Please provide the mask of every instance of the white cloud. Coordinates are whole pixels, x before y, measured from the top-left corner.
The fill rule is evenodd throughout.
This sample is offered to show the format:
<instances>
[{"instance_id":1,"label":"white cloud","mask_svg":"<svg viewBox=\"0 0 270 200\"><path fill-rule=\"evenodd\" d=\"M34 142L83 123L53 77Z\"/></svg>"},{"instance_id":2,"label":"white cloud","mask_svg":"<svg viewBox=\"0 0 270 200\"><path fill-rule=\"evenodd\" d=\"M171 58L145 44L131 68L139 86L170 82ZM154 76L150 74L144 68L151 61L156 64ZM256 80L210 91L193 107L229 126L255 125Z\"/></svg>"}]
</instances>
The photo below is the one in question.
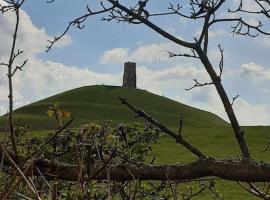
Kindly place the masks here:
<instances>
[{"instance_id":1,"label":"white cloud","mask_svg":"<svg viewBox=\"0 0 270 200\"><path fill-rule=\"evenodd\" d=\"M256 12L257 11L261 11L261 7L256 2L252 0L245 0L243 4L242 2L242 9L244 10ZM270 5L266 2L259 2L266 8L264 9L268 10L270 9ZM235 7L238 7L241 1L242 0L234 0L233 3Z\"/></svg>"},{"instance_id":2,"label":"white cloud","mask_svg":"<svg viewBox=\"0 0 270 200\"><path fill-rule=\"evenodd\" d=\"M226 31L223 29L219 29L214 31L209 31L209 38L211 39L219 37L226 35Z\"/></svg>"},{"instance_id":3,"label":"white cloud","mask_svg":"<svg viewBox=\"0 0 270 200\"><path fill-rule=\"evenodd\" d=\"M209 34L209 38L212 39L216 39L214 38L220 37L226 35L226 31L223 29L219 29L215 30L210 30L208 34ZM196 32L195 36L196 36L198 39L200 35L202 30L200 29L199 28Z\"/></svg>"},{"instance_id":4,"label":"white cloud","mask_svg":"<svg viewBox=\"0 0 270 200\"><path fill-rule=\"evenodd\" d=\"M164 92L172 90L176 90L180 93L185 93L185 88L187 88L193 84L192 79L196 77L200 80L205 81L209 77L203 69L199 69L195 67L191 64L178 64L173 67L161 70L155 69L150 69L149 67L141 66L143 67L138 67L137 71L138 87L146 89L151 92L153 92L160 95L164 95Z\"/></svg>"},{"instance_id":5,"label":"white cloud","mask_svg":"<svg viewBox=\"0 0 270 200\"><path fill-rule=\"evenodd\" d=\"M202 87L198 87L188 92L189 93L185 95L188 96L184 99L184 103L188 104L190 105L216 114L227 121L228 121L228 118L225 111L221 100L214 86L212 85L208 86ZM174 98L181 100L183 98L178 96Z\"/></svg>"},{"instance_id":6,"label":"white cloud","mask_svg":"<svg viewBox=\"0 0 270 200\"><path fill-rule=\"evenodd\" d=\"M52 37L48 34L44 28L37 28L33 23L29 15L23 10L20 11L20 21L17 40L16 49L23 50L24 54L20 57L20 61L27 58L30 58L36 54L45 52L46 48L48 44L47 40L52 40ZM13 12L9 12L0 15L0 42L1 46L0 51L0 57L1 61L7 58L12 41L12 36L14 31L15 25L15 16ZM66 35L60 40L56 43L55 48L60 48L72 44L72 40L70 36Z\"/></svg>"},{"instance_id":7,"label":"white cloud","mask_svg":"<svg viewBox=\"0 0 270 200\"><path fill-rule=\"evenodd\" d=\"M219 62L221 58L221 54L219 48L218 50L218 46L216 49L211 49L208 51L208 55L211 61L218 62ZM227 54L224 54L224 58L228 57L227 56Z\"/></svg>"},{"instance_id":8,"label":"white cloud","mask_svg":"<svg viewBox=\"0 0 270 200\"><path fill-rule=\"evenodd\" d=\"M249 63L241 65L241 74L247 77L252 78L255 80L270 80L270 69L264 68L264 67L252 62L250 63Z\"/></svg>"},{"instance_id":9,"label":"white cloud","mask_svg":"<svg viewBox=\"0 0 270 200\"><path fill-rule=\"evenodd\" d=\"M126 48L116 48L105 51L101 57L99 61L103 64L109 64L107 63L116 64L121 64L127 61L131 61L148 65L152 65L154 63L158 63L163 62L167 66L169 62L174 64L178 62L179 57L169 58L169 52L177 54L182 54L186 53L189 54L193 54L188 49L180 46L171 42L157 43L156 45L155 43L144 45L140 41L140 44L133 50ZM221 56L218 47L214 49L209 49L209 58L215 62L219 62ZM185 59L184 57L180 57L181 61ZM228 54L227 52L224 56L226 58Z\"/></svg>"},{"instance_id":10,"label":"white cloud","mask_svg":"<svg viewBox=\"0 0 270 200\"><path fill-rule=\"evenodd\" d=\"M52 38L46 31L44 28L37 28L32 22L27 13L21 10L20 24L16 49L25 50L25 53L16 61L21 62L28 57L29 61L22 71L18 71L13 78L14 100L15 107L18 107L42 98L70 89L84 85L101 84L120 84L120 76L114 76L107 74L99 74L87 69L83 69L73 66L66 66L62 64L49 61L44 61L37 58L37 54L44 52L48 39ZM0 51L0 62L6 62L11 46L13 30L15 25L14 14L9 12L2 15L0 15L0 42L1 46ZM7 74L6 68L2 67L0 69L0 114L7 112L8 102L8 86L6 72ZM55 47L61 48L72 43L71 36L67 35L58 42Z\"/></svg>"},{"instance_id":11,"label":"white cloud","mask_svg":"<svg viewBox=\"0 0 270 200\"><path fill-rule=\"evenodd\" d=\"M255 44L259 44L261 47L270 48L270 36L265 36L263 37L259 37L255 40L254 41ZM268 33L270 33L270 30L267 30Z\"/></svg>"},{"instance_id":12,"label":"white cloud","mask_svg":"<svg viewBox=\"0 0 270 200\"><path fill-rule=\"evenodd\" d=\"M227 121L229 121L226 113L220 98L216 90L212 85L208 87L197 88L189 92L186 98L179 96L175 97L176 100L181 101L188 104L192 103L191 105L208 111L216 114ZM270 125L270 104L259 104L253 105L243 98L239 97L241 98L237 98L233 105L234 111L239 123L241 126L250 125Z\"/></svg>"},{"instance_id":13,"label":"white cloud","mask_svg":"<svg viewBox=\"0 0 270 200\"><path fill-rule=\"evenodd\" d=\"M239 123L242 125L269 125L270 123L270 114L269 116L270 110L270 104L252 105L242 98L238 98L234 105L234 106L236 113L236 115L239 119Z\"/></svg>"},{"instance_id":14,"label":"white cloud","mask_svg":"<svg viewBox=\"0 0 270 200\"><path fill-rule=\"evenodd\" d=\"M131 51L127 48L116 48L106 51L101 57L100 62L104 64L110 63L119 64L117 63L122 63L125 61L132 61L148 63L152 63L156 61L160 62L161 61L167 61L171 58L168 57L168 51L172 52L173 53L184 53L188 50L184 48L172 43L173 42L165 42L165 43L143 45L141 45L135 49L136 50Z\"/></svg>"},{"instance_id":15,"label":"white cloud","mask_svg":"<svg viewBox=\"0 0 270 200\"><path fill-rule=\"evenodd\" d=\"M129 49L127 48L115 48L110 50L109 50L105 52L104 53L101 58L101 60L100 60L102 64L107 64L109 63L114 64L123 63L128 60Z\"/></svg>"},{"instance_id":16,"label":"white cloud","mask_svg":"<svg viewBox=\"0 0 270 200\"><path fill-rule=\"evenodd\" d=\"M86 85L102 84L115 85L119 85L121 82L121 76L115 76L107 74L101 74L95 73L88 69L82 69L77 67L71 66L66 66L60 63L56 63L49 61L44 62L38 59L32 58L26 68L22 72L15 75L13 80L14 92L14 101L17 103L15 107L21 106L27 103L35 101L42 98L62 92L67 90ZM0 105L7 105L8 86L6 82L0 86L0 93L2 98L0 100ZM8 106L5 106L5 109L1 108L2 114Z\"/></svg>"},{"instance_id":17,"label":"white cloud","mask_svg":"<svg viewBox=\"0 0 270 200\"><path fill-rule=\"evenodd\" d=\"M137 60L137 62L150 62L159 60L164 59L163 54L162 56L162 51L168 50L169 43L163 43L161 44L153 44L141 46L135 50L130 54L130 59L135 60Z\"/></svg>"}]
</instances>

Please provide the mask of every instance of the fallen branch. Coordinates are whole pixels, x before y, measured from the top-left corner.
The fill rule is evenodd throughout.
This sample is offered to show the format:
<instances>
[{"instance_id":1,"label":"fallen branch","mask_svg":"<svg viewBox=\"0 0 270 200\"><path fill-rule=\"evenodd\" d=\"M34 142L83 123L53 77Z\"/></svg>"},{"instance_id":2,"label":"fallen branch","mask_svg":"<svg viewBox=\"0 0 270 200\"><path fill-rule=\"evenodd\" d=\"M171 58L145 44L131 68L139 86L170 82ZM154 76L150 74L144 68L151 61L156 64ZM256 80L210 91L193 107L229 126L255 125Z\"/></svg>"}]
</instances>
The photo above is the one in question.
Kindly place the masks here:
<instances>
[{"instance_id":1,"label":"fallen branch","mask_svg":"<svg viewBox=\"0 0 270 200\"><path fill-rule=\"evenodd\" d=\"M159 180L175 180L179 181L184 180L192 180L205 177L218 177L226 180L230 180L240 182L265 182L270 181L270 163L241 161L237 160L218 160L211 158L203 158L188 164L174 165L163 165L159 166L147 165L139 165L141 166L127 164L110 166L110 178L112 181L135 180ZM76 182L78 179L78 174L81 169L78 165L74 165L63 163L58 163L43 159L37 159L33 161L33 170L28 170L25 174L25 176L32 176L30 175L40 176L40 171L47 180L51 180L56 178L65 181L72 181ZM85 178L90 177L96 180L107 180L107 171L105 168L101 170L102 165L93 167L90 173L88 171L86 166L84 166L82 176ZM9 154L16 163L26 158L23 157L18 157L13 153L9 152ZM5 159L4 164L4 169L11 166L9 162ZM36 170L38 167L39 171Z\"/></svg>"}]
</instances>

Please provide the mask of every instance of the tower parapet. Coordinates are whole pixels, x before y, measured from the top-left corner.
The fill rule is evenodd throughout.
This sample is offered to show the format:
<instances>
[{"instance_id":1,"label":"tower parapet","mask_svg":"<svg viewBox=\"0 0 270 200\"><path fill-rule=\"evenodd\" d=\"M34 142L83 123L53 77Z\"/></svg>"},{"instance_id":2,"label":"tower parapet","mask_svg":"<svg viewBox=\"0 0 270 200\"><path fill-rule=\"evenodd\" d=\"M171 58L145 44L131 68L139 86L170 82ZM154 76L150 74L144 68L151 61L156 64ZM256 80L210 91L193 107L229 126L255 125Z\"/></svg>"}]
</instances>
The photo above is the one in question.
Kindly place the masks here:
<instances>
[{"instance_id":1,"label":"tower parapet","mask_svg":"<svg viewBox=\"0 0 270 200\"><path fill-rule=\"evenodd\" d=\"M126 62L124 65L123 83L122 87L129 87L136 88L136 63L134 62Z\"/></svg>"}]
</instances>

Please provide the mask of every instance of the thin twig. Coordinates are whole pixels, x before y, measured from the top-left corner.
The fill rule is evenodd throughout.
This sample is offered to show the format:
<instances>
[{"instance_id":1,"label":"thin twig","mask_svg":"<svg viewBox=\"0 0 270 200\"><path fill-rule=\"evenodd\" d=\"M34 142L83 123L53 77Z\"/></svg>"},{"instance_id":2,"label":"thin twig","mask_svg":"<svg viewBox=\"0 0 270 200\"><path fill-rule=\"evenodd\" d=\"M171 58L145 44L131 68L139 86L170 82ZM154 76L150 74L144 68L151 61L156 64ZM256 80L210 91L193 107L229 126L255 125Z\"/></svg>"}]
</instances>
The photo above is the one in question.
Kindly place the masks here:
<instances>
[{"instance_id":1,"label":"thin twig","mask_svg":"<svg viewBox=\"0 0 270 200\"><path fill-rule=\"evenodd\" d=\"M9 161L13 166L16 170L26 183L30 189L33 194L35 194L38 199L40 199L39 195L38 194L34 188L33 187L33 186L28 180L25 176L23 172L21 170L9 155L3 146L1 146L2 151L6 154L5 155Z\"/></svg>"},{"instance_id":2,"label":"thin twig","mask_svg":"<svg viewBox=\"0 0 270 200\"><path fill-rule=\"evenodd\" d=\"M193 80L195 83L192 87L184 89L187 91L189 91L197 87L202 87L210 85L211 85L215 84L213 82L209 82L201 83L196 79L193 79Z\"/></svg>"},{"instance_id":3,"label":"thin twig","mask_svg":"<svg viewBox=\"0 0 270 200\"><path fill-rule=\"evenodd\" d=\"M239 99L240 95L236 95L235 98L234 96L231 104L232 107L234 103L237 99L238 97Z\"/></svg>"}]
</instances>

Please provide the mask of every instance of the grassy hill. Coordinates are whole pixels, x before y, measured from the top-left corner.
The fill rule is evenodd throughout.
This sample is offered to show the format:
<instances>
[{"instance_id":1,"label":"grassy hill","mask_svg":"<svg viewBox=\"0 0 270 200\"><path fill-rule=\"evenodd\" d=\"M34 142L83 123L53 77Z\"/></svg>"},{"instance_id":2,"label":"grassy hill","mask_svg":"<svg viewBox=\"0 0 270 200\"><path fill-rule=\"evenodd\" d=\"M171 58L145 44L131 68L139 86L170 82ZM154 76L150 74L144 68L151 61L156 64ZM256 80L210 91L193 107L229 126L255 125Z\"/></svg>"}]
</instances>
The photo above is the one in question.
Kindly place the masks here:
<instances>
[{"instance_id":1,"label":"grassy hill","mask_svg":"<svg viewBox=\"0 0 270 200\"><path fill-rule=\"evenodd\" d=\"M161 121L172 128L177 128L179 123L179 116L184 116L184 123L183 136L207 155L220 158L237 157L240 153L239 148L233 134L231 127L220 118L213 114L180 103L161 96L156 95L146 91L137 89L108 86L88 86L71 90L45 99L15 110L15 117L31 122L35 129L50 129L56 126L53 119L49 118L46 113L48 107L50 103L58 102L62 104L64 108L72 112L76 118L73 127L85 122L94 121L100 122L106 120L111 120L115 123L122 122L126 122L131 123L135 121L140 123L144 121L134 117L133 113L118 100L119 96L125 97L136 106L148 112ZM162 136L158 144L154 145L153 150L153 154L157 156L156 162L160 164L172 164L192 161L196 158L180 145L175 143L170 137ZM258 127L244 127L246 139L251 151L252 157L258 160L270 161L270 151L263 151L268 145L270 127L256 126ZM242 200L251 199L258 199L246 192L236 183L220 180L216 180L217 188L224 199ZM209 193L194 199L216 199ZM35 131L31 134L46 135L48 131ZM4 125L3 116L0 120L0 125ZM184 190L187 185L183 184L180 189Z\"/></svg>"},{"instance_id":2,"label":"grassy hill","mask_svg":"<svg viewBox=\"0 0 270 200\"><path fill-rule=\"evenodd\" d=\"M125 97L132 103L155 117L170 127L178 127L180 115L184 117L184 125L187 127L201 127L224 126L227 124L224 120L211 113L194 108L169 99L161 96L156 95L146 91L132 88L127 88L112 86L87 86L68 91L45 99L20 108L15 111L15 118L19 118L31 123L34 129L49 129L53 128L55 124L54 120L48 117L46 113L49 104L57 102L61 104L66 109L75 115L75 121L73 126L77 126L85 122L92 121L99 121L110 120L116 123L121 122L142 122L142 119L134 119L134 114L129 111L118 99L119 96Z\"/></svg>"}]
</instances>

